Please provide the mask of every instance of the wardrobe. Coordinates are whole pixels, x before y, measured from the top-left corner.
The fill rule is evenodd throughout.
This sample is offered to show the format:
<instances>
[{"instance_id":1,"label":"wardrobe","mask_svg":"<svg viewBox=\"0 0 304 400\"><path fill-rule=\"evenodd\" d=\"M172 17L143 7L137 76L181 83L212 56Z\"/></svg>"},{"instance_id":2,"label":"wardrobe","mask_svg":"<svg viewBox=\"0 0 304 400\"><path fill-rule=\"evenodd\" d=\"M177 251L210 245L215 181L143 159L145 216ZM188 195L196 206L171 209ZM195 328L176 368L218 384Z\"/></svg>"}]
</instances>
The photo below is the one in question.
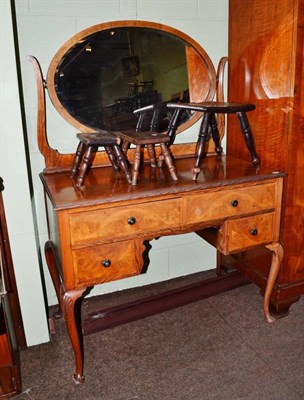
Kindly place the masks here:
<instances>
[{"instance_id":1,"label":"wardrobe","mask_svg":"<svg viewBox=\"0 0 304 400\"><path fill-rule=\"evenodd\" d=\"M280 273L271 300L272 309L279 317L287 314L291 305L304 293L304 107L303 51L304 35L304 0L247 0L243 3L239 0L230 0L229 5L228 101L244 101L256 104L256 110L248 115L255 140L256 148L261 160L261 165L270 167L274 174L281 170L287 174L284 183L280 241L284 249L284 256ZM238 255L222 257L222 265L237 265L254 282L264 291L269 268L269 254L264 249L244 252ZM233 119L229 117L227 135L227 154L244 159L249 159L238 133L238 127Z\"/></svg>"}]
</instances>

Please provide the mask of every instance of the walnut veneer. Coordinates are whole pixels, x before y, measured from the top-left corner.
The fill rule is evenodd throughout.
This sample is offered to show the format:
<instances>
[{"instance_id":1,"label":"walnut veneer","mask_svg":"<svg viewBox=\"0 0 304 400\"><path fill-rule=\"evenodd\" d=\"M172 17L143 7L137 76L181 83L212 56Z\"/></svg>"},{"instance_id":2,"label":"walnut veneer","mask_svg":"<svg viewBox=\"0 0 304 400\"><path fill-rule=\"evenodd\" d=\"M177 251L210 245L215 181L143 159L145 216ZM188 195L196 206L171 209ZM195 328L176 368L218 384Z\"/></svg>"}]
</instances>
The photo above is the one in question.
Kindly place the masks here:
<instances>
[{"instance_id":1,"label":"walnut veneer","mask_svg":"<svg viewBox=\"0 0 304 400\"><path fill-rule=\"evenodd\" d=\"M172 181L168 170L159 171L160 175L156 177L149 165L145 165L140 182L134 187L130 187L123 176L117 176L110 167L93 169L87 178L87 184L83 190L76 190L67 173L40 174L46 193L50 240L46 244L46 255L58 298L64 313L76 360L76 367L74 377L76 383L83 383L83 355L75 305L91 286L105 282L140 274L144 265L145 241L161 236L179 234L187 232L196 232L203 237L210 226L214 232L211 241L224 255L263 245L267 247L273 254L269 279L265 281L264 313L267 320L273 322L268 307L273 286L278 273L282 255L282 249L279 243L279 236L283 174L264 170L257 171L251 164L232 158L208 156L204 161L198 180L193 183L192 172L193 158L175 160L179 178L178 182Z\"/></svg>"},{"instance_id":2,"label":"walnut veneer","mask_svg":"<svg viewBox=\"0 0 304 400\"><path fill-rule=\"evenodd\" d=\"M229 47L228 94L229 101L253 102L256 106L256 110L248 115L254 135L257 152L260 156L262 165L271 169L285 171L287 176L283 192L283 203L281 241L284 248L284 257L280 274L274 289L271 303L278 315L287 315L290 306L304 293L304 198L303 194L304 186L304 144L303 140L304 108L303 52L304 36L304 0L246 0L246 12L243 11L239 0L229 0ZM268 272L269 259L262 251L254 252L250 251L233 257L225 257L221 260L227 265L237 265L251 270L251 279L261 287ZM232 156L248 160L246 151L239 140L238 127L233 118L228 118L227 153Z\"/></svg>"},{"instance_id":3,"label":"walnut veneer","mask_svg":"<svg viewBox=\"0 0 304 400\"><path fill-rule=\"evenodd\" d=\"M236 157L220 156L219 146L224 130L224 115L219 113L217 120L218 133L212 135L217 143L209 140L206 152L214 152L203 160L197 180L193 181L192 174L196 151L196 143L172 144L170 148L175 159L177 182L171 178L168 168L153 168L144 163L138 184L130 186L123 174L116 174L110 166L106 152L97 152L91 172L86 178L86 186L78 188L70 177L73 155L60 153L48 145L46 126L45 89L47 89L55 108L70 123L81 132L92 132L90 117L84 124L79 115L67 109L57 85L69 85L68 72L78 72L79 64L70 64L83 52L94 47L90 40L111 29L134 27L166 35L175 36L184 43L185 58L190 103L204 102L216 99L223 103L223 75L227 57L222 58L216 71L204 49L185 34L167 26L143 21L118 21L93 26L77 34L61 47L52 60L45 81L37 60L30 55L37 79L38 98L37 137L39 148L45 159L45 169L41 176L44 187L48 219L49 239L45 245L45 256L58 298L59 308L56 316L64 314L75 357L74 381L80 385L84 380L83 367L82 331L79 326L78 301L95 285L140 274L147 269L148 241L161 236L193 232L211 242L226 258L250 248L256 250L265 247L270 255L267 271L258 281L264 295L264 311L267 322L275 321L268 311L273 287L278 275L283 254L280 238L281 195L284 175L279 168L265 167L261 156L262 167L258 169L249 162L243 161L232 150L234 144L245 149L244 140L232 140L227 149ZM172 303L173 297L179 297L175 303L181 305L185 299L189 300L191 289L186 292L170 293L165 303ZM201 115L198 111L178 127L179 133L192 125ZM273 132L269 127L264 130L265 144L269 144ZM202 298L200 286L195 286L193 299ZM156 309L164 310L163 302L158 297ZM120 309L114 318L125 320ZM252 270L238 267L251 277ZM237 287L231 280L226 287ZM76 56L68 60L74 48ZM238 102L255 103L236 98ZM248 279L237 279L239 285ZM210 284L206 292L214 292ZM138 316L142 311L139 306L136 312ZM241 43L240 38L236 38L236 43ZM216 128L212 117L211 125ZM278 128L274 122L272 129ZM220 278L222 288L224 279ZM86 104L80 109L86 109ZM243 134L248 136L248 130Z\"/></svg>"}]
</instances>

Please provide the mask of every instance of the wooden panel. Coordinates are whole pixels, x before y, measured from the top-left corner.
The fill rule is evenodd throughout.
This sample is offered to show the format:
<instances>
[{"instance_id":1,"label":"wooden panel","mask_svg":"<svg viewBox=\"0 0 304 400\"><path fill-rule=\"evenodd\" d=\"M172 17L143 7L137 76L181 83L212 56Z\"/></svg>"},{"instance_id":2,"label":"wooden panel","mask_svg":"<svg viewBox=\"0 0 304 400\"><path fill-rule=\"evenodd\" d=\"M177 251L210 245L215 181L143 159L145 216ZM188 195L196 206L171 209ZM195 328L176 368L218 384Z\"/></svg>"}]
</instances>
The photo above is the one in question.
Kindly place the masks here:
<instances>
[{"instance_id":1,"label":"wooden panel","mask_svg":"<svg viewBox=\"0 0 304 400\"><path fill-rule=\"evenodd\" d=\"M275 197L276 187L275 183L268 183L270 184L259 185L248 187L228 190L220 192L215 191L210 193L206 193L190 196L185 199L186 205L186 220L188 224L192 224L215 219L221 220L219 219L235 216L272 209L275 207L276 195ZM237 201L237 206L234 202Z\"/></svg>"},{"instance_id":2,"label":"wooden panel","mask_svg":"<svg viewBox=\"0 0 304 400\"><path fill-rule=\"evenodd\" d=\"M293 11L297 1L291 0L246 0L246 13L240 6L239 0L230 0L229 7L229 50L228 97L229 101L243 101L253 103L257 106L255 111L247 113L255 139L257 152L261 158L261 163L276 169L281 169L285 170L287 158L288 137L286 133L288 129L293 106L294 84L294 53L296 36L294 30L294 19L296 15ZM249 161L247 150L240 139L240 134L237 121L229 116L228 125L227 153Z\"/></svg>"},{"instance_id":3,"label":"wooden panel","mask_svg":"<svg viewBox=\"0 0 304 400\"><path fill-rule=\"evenodd\" d=\"M8 319L10 319L9 306L9 300L7 295L1 299L0 306L0 399L13 396L13 395L21 392L21 377L19 355L19 351L13 330L13 325L11 321L9 325Z\"/></svg>"},{"instance_id":4,"label":"wooden panel","mask_svg":"<svg viewBox=\"0 0 304 400\"><path fill-rule=\"evenodd\" d=\"M70 214L71 243L74 245L85 243L92 241L106 241L140 235L155 231L159 233L174 227L179 227L181 224L181 199L167 200L157 202L141 203L123 207L115 207L93 211L83 212ZM134 223L130 224L130 218L134 218Z\"/></svg>"},{"instance_id":5,"label":"wooden panel","mask_svg":"<svg viewBox=\"0 0 304 400\"><path fill-rule=\"evenodd\" d=\"M2 181L2 178L0 178L0 246L1 256L3 267L4 276L3 278L5 281L8 294L9 304L11 311L11 317L13 321L17 341L20 349L26 349L26 341L21 312L18 293L13 263L7 226L4 206L3 202L2 191L4 188Z\"/></svg>"},{"instance_id":6,"label":"wooden panel","mask_svg":"<svg viewBox=\"0 0 304 400\"><path fill-rule=\"evenodd\" d=\"M202 58L200 54L193 48L189 46L186 46L186 50L187 66L189 87L190 99L191 102L199 102L204 101L211 100L215 97L216 79L216 73L213 64L209 62L209 58L202 62Z\"/></svg>"},{"instance_id":7,"label":"wooden panel","mask_svg":"<svg viewBox=\"0 0 304 400\"><path fill-rule=\"evenodd\" d=\"M299 294L300 283L304 281L304 248L303 244L304 230L304 185L304 142L300 139L303 135L304 117L304 83L303 79L304 65L303 51L304 45L304 0L246 0L246 13L240 8L238 0L229 0L229 100L242 100L255 103L257 107L255 111L248 114L262 165L287 172L287 177L284 184L280 240L284 248L284 256L278 281L280 288ZM228 154L246 159L246 152L239 140L239 132L235 121L229 120L227 147ZM251 268L267 277L268 265L266 258L264 264L251 254L244 254L248 263L252 260ZM280 293L276 297L280 301Z\"/></svg>"},{"instance_id":8,"label":"wooden panel","mask_svg":"<svg viewBox=\"0 0 304 400\"><path fill-rule=\"evenodd\" d=\"M12 366L10 367L6 367L0 368L0 398L2 399L6 399L10 397L13 397L21 392L21 383L17 368L16 366Z\"/></svg>"},{"instance_id":9,"label":"wooden panel","mask_svg":"<svg viewBox=\"0 0 304 400\"><path fill-rule=\"evenodd\" d=\"M0 367L7 366L8 366L14 363L14 361L12 357L12 350L10 345L8 333L7 332L5 333L0 334L0 356L1 354L0 361Z\"/></svg>"},{"instance_id":10,"label":"wooden panel","mask_svg":"<svg viewBox=\"0 0 304 400\"><path fill-rule=\"evenodd\" d=\"M268 213L250 217L226 221L222 228L220 229L219 234L218 249L225 254L252 247L261 244L273 242L274 224L274 213Z\"/></svg>"},{"instance_id":11,"label":"wooden panel","mask_svg":"<svg viewBox=\"0 0 304 400\"><path fill-rule=\"evenodd\" d=\"M303 55L304 41L304 31L303 27L304 21L304 0L298 1L298 27L296 37L297 44L296 53L294 102L293 109L293 116L291 123L289 137L289 147L285 149L288 162L287 167L288 174L284 188L284 206L282 229L281 237L284 248L284 254L283 267L281 270L280 283L287 283L292 282L297 283L304 280L304 248L303 244L304 232L304 141L300 139L303 137L304 115L304 59Z\"/></svg>"},{"instance_id":12,"label":"wooden panel","mask_svg":"<svg viewBox=\"0 0 304 400\"><path fill-rule=\"evenodd\" d=\"M74 264L76 285L87 284L87 285L101 283L120 279L134 275L136 275L140 272L140 268L137 262L136 249L133 241L113 243L94 247L90 247L73 251L73 260ZM103 266L103 262L107 262L111 264L107 267Z\"/></svg>"}]
</instances>

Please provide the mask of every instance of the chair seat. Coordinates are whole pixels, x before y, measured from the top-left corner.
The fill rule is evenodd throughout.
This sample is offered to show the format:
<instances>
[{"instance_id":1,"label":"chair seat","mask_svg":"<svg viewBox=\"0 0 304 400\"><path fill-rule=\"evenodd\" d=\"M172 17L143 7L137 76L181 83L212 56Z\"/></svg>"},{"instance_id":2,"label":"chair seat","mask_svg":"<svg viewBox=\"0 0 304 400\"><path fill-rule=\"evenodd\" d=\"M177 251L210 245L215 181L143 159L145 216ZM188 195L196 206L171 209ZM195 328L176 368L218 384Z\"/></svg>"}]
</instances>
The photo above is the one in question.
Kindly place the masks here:
<instances>
[{"instance_id":1,"label":"chair seat","mask_svg":"<svg viewBox=\"0 0 304 400\"><path fill-rule=\"evenodd\" d=\"M132 173L132 177L131 184L136 185L139 172L139 168L141 159L141 150L142 146L146 146L150 158L151 166L156 168L156 161L154 149L154 144L159 144L161 149L161 154L159 159L158 166L161 167L164 160L167 165L170 173L173 180L178 180L172 158L166 144L170 142L170 137L166 134L154 131L131 131L129 132L120 132L119 137L127 144L134 144L136 147L134 152L134 156ZM128 147L129 146L125 147L125 151L127 151Z\"/></svg>"},{"instance_id":2,"label":"chair seat","mask_svg":"<svg viewBox=\"0 0 304 400\"><path fill-rule=\"evenodd\" d=\"M119 138L114 134L110 132L106 131L102 131L98 132L80 133L76 134L76 137L86 145L95 146L111 146L119 143Z\"/></svg>"},{"instance_id":3,"label":"chair seat","mask_svg":"<svg viewBox=\"0 0 304 400\"><path fill-rule=\"evenodd\" d=\"M217 120L215 114L233 114L237 115L241 132L252 159L252 163L258 168L260 164L260 159L256 152L255 147L254 140L246 113L247 111L252 111L256 108L254 104L248 103L224 102L208 101L210 102L192 103L168 103L166 107L178 110L185 110L202 112L203 116L199 132L196 149L195 159L195 164L193 168L193 180L196 180L200 171L200 165L205 154L204 148L210 136L210 130L215 146L215 150L218 155L221 155L223 150L220 144L220 139L217 124Z\"/></svg>"},{"instance_id":4,"label":"chair seat","mask_svg":"<svg viewBox=\"0 0 304 400\"><path fill-rule=\"evenodd\" d=\"M104 147L110 161L115 171L122 169L125 174L127 181L131 184L131 174L130 174L126 157L119 145L121 140L116 134L116 132L98 131L99 132L79 133L75 136L80 140L75 154L71 171L71 178L75 178L78 173L78 176L76 186L79 187L84 183L85 176L92 162L94 156L94 152L100 147Z\"/></svg>"},{"instance_id":5,"label":"chair seat","mask_svg":"<svg viewBox=\"0 0 304 400\"><path fill-rule=\"evenodd\" d=\"M169 108L190 110L194 111L205 112L221 113L226 114L241 112L253 111L257 107L253 104L249 103L225 102L208 101L210 102L186 103L168 103L167 106Z\"/></svg>"},{"instance_id":6,"label":"chair seat","mask_svg":"<svg viewBox=\"0 0 304 400\"><path fill-rule=\"evenodd\" d=\"M167 143L170 141L170 137L166 134L153 131L141 131L139 132L135 131L132 131L128 132L123 132L119 133L119 137L123 140L125 140L130 143L137 145L156 144L163 143Z\"/></svg>"}]
</instances>

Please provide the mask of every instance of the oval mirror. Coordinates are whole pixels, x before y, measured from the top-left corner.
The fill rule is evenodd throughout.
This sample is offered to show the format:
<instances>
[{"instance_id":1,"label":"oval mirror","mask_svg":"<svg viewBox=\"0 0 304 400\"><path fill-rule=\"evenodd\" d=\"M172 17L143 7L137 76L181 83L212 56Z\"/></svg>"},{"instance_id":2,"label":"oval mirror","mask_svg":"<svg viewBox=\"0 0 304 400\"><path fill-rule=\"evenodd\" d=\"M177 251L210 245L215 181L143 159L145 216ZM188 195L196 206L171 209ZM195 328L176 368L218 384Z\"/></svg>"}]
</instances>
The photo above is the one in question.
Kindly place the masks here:
<instances>
[{"instance_id":1,"label":"oval mirror","mask_svg":"<svg viewBox=\"0 0 304 400\"><path fill-rule=\"evenodd\" d=\"M61 115L76 128L84 132L101 129L114 130L126 130L135 128L137 120L134 110L151 104L163 104L174 101L181 102L195 102L212 100L215 94L216 76L214 66L204 49L192 39L180 31L164 25L141 21L117 21L97 25L80 32L63 45L56 54L49 67L47 77L47 87L52 102ZM198 116L186 114L181 120L180 132L196 121ZM164 115L164 121L169 119Z\"/></svg>"}]
</instances>

